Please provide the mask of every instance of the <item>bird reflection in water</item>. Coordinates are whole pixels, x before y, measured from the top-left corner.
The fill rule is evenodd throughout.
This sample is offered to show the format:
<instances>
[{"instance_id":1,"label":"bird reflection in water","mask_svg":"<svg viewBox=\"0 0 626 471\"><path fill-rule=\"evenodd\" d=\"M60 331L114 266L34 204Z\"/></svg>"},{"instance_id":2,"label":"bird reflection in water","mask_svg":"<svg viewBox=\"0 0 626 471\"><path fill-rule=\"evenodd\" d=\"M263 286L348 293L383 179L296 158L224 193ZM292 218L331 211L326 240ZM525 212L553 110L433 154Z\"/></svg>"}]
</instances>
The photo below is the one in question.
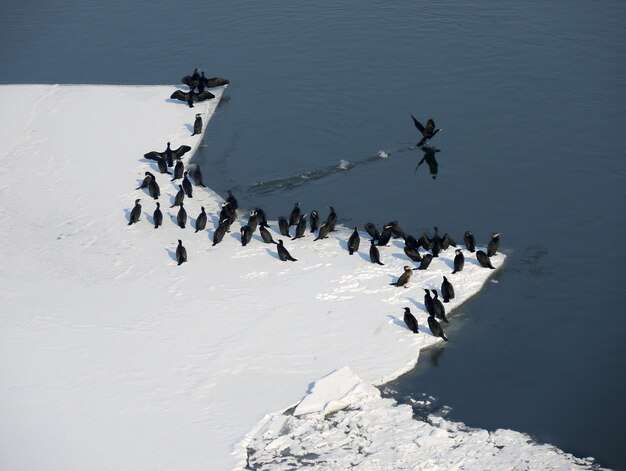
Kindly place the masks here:
<instances>
[{"instance_id":1,"label":"bird reflection in water","mask_svg":"<svg viewBox=\"0 0 626 471\"><path fill-rule=\"evenodd\" d=\"M437 367L439 366L439 360L445 349L443 346L433 346L424 350L424 357L428 358L431 362L432 366ZM428 357L425 355L428 354Z\"/></svg>"},{"instance_id":2,"label":"bird reflection in water","mask_svg":"<svg viewBox=\"0 0 626 471\"><path fill-rule=\"evenodd\" d=\"M416 173L418 168L425 163L427 164L431 175L433 179L436 179L438 171L438 163L436 159L435 154L441 150L431 147L426 146L421 148L424 154L423 158L420 161L416 167L415 172Z\"/></svg>"}]
</instances>

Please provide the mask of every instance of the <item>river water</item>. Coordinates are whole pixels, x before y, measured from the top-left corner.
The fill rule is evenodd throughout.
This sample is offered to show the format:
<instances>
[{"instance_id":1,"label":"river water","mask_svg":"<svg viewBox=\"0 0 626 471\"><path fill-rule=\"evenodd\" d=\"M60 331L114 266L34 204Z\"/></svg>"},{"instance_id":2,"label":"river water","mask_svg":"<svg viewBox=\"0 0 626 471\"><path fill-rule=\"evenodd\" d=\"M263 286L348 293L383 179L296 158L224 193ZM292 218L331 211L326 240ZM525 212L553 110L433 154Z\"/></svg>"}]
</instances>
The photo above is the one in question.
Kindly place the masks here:
<instances>
[{"instance_id":1,"label":"river water","mask_svg":"<svg viewBox=\"0 0 626 471\"><path fill-rule=\"evenodd\" d=\"M227 96L207 130L198 156L207 184L223 195L231 188L243 206L262 206L272 219L287 214L297 200L305 210L318 209L323 216L332 204L344 225L382 224L395 218L406 231L418 235L436 225L460 239L470 229L483 245L492 231L502 232L501 248L510 258L485 289L452 316L448 345L424 354L416 369L385 388L400 401L434 396L435 407L450 406L448 418L486 429L512 428L580 456L594 456L605 466L626 470L626 456L619 431L626 421L626 379L625 314L626 218L626 3L614 1L576 2L451 2L277 2L120 2L28 0L6 4L0 22L0 82L5 83L62 83L173 84L195 67L232 80ZM431 141L438 151L427 155L414 145L420 139L409 114L423 121L432 117L443 130Z\"/></svg>"}]
</instances>

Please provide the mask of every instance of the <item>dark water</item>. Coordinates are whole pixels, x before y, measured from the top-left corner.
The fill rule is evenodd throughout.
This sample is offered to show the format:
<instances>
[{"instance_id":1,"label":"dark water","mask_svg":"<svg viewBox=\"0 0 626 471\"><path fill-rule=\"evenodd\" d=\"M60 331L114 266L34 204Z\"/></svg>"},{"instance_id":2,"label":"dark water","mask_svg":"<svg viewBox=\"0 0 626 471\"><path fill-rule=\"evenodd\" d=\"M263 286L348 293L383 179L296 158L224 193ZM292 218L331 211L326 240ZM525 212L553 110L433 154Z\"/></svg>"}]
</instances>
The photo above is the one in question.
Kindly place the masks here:
<instances>
[{"instance_id":1,"label":"dark water","mask_svg":"<svg viewBox=\"0 0 626 471\"><path fill-rule=\"evenodd\" d=\"M449 417L480 428L514 428L580 456L594 456L605 466L626 469L626 458L620 433L626 420L626 362L624 302L626 167L626 3L614 1L576 2L314 2L154 2L28 1L5 3L0 21L0 81L4 83L77 83L172 84L195 67L232 80L225 100L206 132L199 159L209 185L223 195L230 187L244 206L262 206L271 218L286 215L296 200L307 210L334 205L344 224L383 223L395 218L415 236L435 225L459 238L469 228L483 244L492 231L503 232L501 248L510 255L505 267L485 289L454 316L445 350L425 354L417 369L393 384L398 400L427 393L452 409ZM431 141L440 152L427 156L413 145L419 140L409 113L424 121L431 116L444 130Z\"/></svg>"}]
</instances>

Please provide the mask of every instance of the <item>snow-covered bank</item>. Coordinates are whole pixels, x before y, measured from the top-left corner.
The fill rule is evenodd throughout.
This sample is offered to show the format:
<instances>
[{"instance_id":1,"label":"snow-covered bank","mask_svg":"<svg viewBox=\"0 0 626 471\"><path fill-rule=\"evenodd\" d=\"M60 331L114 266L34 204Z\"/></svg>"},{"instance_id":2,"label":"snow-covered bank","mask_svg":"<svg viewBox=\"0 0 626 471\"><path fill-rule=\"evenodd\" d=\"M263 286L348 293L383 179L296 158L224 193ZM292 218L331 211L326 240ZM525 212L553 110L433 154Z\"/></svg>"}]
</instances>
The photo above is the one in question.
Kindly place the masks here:
<instances>
[{"instance_id":1,"label":"snow-covered bank","mask_svg":"<svg viewBox=\"0 0 626 471\"><path fill-rule=\"evenodd\" d=\"M422 288L440 288L443 274L450 275L454 249L444 250L427 271L415 272L408 289L389 286L409 263L398 240L380 250L384 267L369 263L367 238L362 234L360 253L349 257L345 244L352 230L341 228L328 239L314 242L312 236L284 243L298 262L280 262L274 245L263 244L257 232L248 246L242 247L238 238L241 218L218 246L210 246L221 200L212 190L194 187L194 197L184 202L191 221L185 230L175 224L177 208L169 208L179 183L158 172L155 163L142 158L145 152L165 149L165 144L199 146L201 136L190 137L195 113L203 113L207 127L223 91L215 90L216 98L189 109L186 104L167 99L175 87L71 86L2 86L0 92L4 112L0 116L2 144L0 175L0 234L6 245L0 269L0 354L2 421L0 428L0 459L5 469L168 469L231 469L246 462L246 439L267 414L298 402L310 383L347 364L365 390L413 368L420 349L435 342L426 325ZM474 256L467 253L465 269L451 278L458 296L447 306L450 310L477 292L492 272L477 265ZM150 223L155 203L139 186L146 170L154 172L160 187L164 226L155 230ZM409 305L418 319L421 333L414 335L402 323L403 307ZM208 230L194 234L193 224L203 205L209 215ZM173 254L181 238L189 255L188 263L177 267ZM137 224L126 226L135 198L141 198L142 216ZM502 266L504 255L493 257L495 267ZM271 223L273 236L278 239L276 224ZM285 213L294 203L285 201Z\"/></svg>"}]
</instances>

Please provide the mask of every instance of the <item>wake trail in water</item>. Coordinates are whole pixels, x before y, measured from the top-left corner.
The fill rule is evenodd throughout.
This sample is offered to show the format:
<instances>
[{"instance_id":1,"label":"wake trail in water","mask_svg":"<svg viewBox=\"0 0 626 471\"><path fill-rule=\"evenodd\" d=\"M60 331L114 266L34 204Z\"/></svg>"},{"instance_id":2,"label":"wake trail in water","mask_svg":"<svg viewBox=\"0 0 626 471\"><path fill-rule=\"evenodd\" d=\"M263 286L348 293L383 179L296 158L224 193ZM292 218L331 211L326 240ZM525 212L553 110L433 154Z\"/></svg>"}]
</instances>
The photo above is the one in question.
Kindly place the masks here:
<instances>
[{"instance_id":1,"label":"wake trail in water","mask_svg":"<svg viewBox=\"0 0 626 471\"><path fill-rule=\"evenodd\" d=\"M289 190L310 182L319 180L333 175L338 173L347 171L389 158L393 154L399 154L416 149L413 147L404 147L393 151L379 150L376 155L366 157L352 162L347 160L341 159L337 164L319 169L309 170L292 176L263 182L258 182L250 187L249 193L259 195L269 195L279 191Z\"/></svg>"}]
</instances>

